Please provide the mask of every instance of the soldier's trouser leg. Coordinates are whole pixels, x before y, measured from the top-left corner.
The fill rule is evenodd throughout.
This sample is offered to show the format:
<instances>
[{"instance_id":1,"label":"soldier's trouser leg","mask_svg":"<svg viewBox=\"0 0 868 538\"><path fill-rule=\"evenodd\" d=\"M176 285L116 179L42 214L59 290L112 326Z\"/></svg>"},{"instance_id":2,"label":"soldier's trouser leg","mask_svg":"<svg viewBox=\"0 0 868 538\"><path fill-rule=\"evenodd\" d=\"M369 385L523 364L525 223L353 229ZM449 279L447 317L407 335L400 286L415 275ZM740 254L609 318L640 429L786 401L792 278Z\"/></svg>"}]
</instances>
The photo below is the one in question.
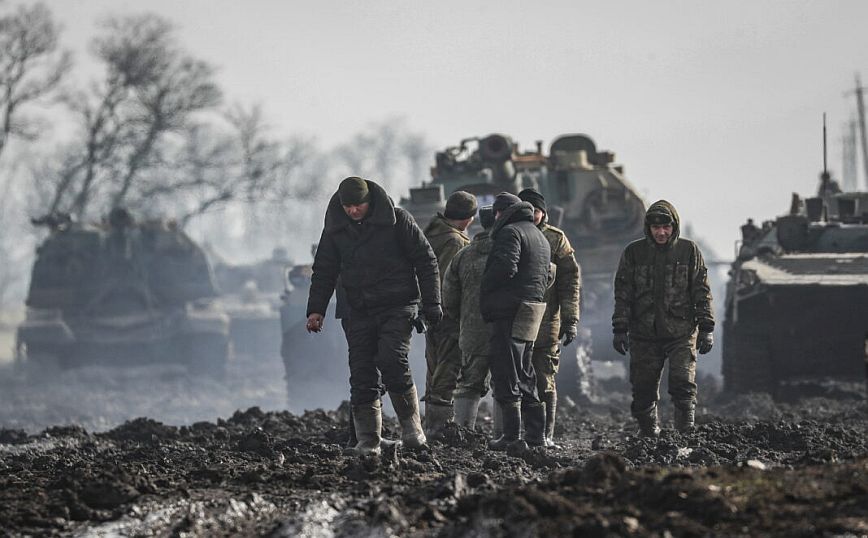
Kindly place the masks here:
<instances>
[{"instance_id":1,"label":"soldier's trouser leg","mask_svg":"<svg viewBox=\"0 0 868 538\"><path fill-rule=\"evenodd\" d=\"M431 377L431 381L427 391L426 402L436 403L444 405L451 405L462 365L462 358L458 340L457 326L454 331L451 326L442 328L438 326L434 338L436 357L435 366Z\"/></svg>"},{"instance_id":2,"label":"soldier's trouser leg","mask_svg":"<svg viewBox=\"0 0 868 538\"><path fill-rule=\"evenodd\" d=\"M696 351L695 346L696 338L695 334L690 337L669 342L664 345L664 350L669 361L669 393L672 399L674 408L675 428L680 431L688 431L694 427L695 407L697 390L695 382L696 368Z\"/></svg>"},{"instance_id":3,"label":"soldier's trouser leg","mask_svg":"<svg viewBox=\"0 0 868 538\"><path fill-rule=\"evenodd\" d=\"M662 345L653 341L642 341L634 339L631 343L630 351L630 380L632 387L632 394L631 413L638 422L641 434L645 436L655 436L659 430L657 423L657 403L659 399L659 385L665 360L665 356Z\"/></svg>"},{"instance_id":4,"label":"soldier's trouser leg","mask_svg":"<svg viewBox=\"0 0 868 538\"><path fill-rule=\"evenodd\" d=\"M488 392L490 377L488 363L489 355L462 353L462 367L460 371L454 399L455 404L455 422L471 429L475 427L479 403L481 398Z\"/></svg>"},{"instance_id":5,"label":"soldier's trouser leg","mask_svg":"<svg viewBox=\"0 0 868 538\"><path fill-rule=\"evenodd\" d=\"M533 343L515 339L511 336L512 326L512 319L500 320L490 323L491 328L490 345L490 367L494 399L500 402L515 402L540 403L536 385L536 377L532 360Z\"/></svg>"},{"instance_id":6,"label":"soldier's trouser leg","mask_svg":"<svg viewBox=\"0 0 868 538\"><path fill-rule=\"evenodd\" d=\"M551 447L555 446L553 438L557 408L557 397L556 376L559 368L560 354L560 345L556 342L552 344L539 346L535 342L533 353L533 362L537 380L537 387L540 398L545 403L545 439L546 445Z\"/></svg>"},{"instance_id":7,"label":"soldier's trouser leg","mask_svg":"<svg viewBox=\"0 0 868 538\"><path fill-rule=\"evenodd\" d=\"M347 337L349 348L351 403L357 405L378 399L383 392L380 377L388 392L405 393L414 386L408 359L412 325L410 319L411 313L406 309L394 309L377 315L364 315L354 312L348 323Z\"/></svg>"}]
</instances>

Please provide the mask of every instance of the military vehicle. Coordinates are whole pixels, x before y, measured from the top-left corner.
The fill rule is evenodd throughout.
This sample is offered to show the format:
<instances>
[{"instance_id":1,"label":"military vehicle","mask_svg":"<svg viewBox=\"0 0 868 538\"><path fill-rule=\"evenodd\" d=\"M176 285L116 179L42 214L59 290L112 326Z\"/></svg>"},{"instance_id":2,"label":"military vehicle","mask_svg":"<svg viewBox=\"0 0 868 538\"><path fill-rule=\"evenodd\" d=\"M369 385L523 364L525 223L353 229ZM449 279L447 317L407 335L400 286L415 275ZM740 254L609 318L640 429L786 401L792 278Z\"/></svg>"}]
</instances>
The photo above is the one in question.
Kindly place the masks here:
<instances>
[{"instance_id":1,"label":"military vehicle","mask_svg":"<svg viewBox=\"0 0 868 538\"><path fill-rule=\"evenodd\" d=\"M60 369L89 364L133 365L162 362L186 365L192 372L222 376L230 356L228 333L229 319L216 300L217 293L211 268L203 250L172 223L163 220L136 223L126 210L114 209L105 223L92 225L73 222L68 217L53 215L33 222L50 227L49 235L38 248L26 303L26 318L17 329L17 360L29 373L50 375Z\"/></svg>"},{"instance_id":2,"label":"military vehicle","mask_svg":"<svg viewBox=\"0 0 868 538\"><path fill-rule=\"evenodd\" d=\"M280 297L284 289L284 269L291 264L285 249L275 247L270 258L249 264L233 264L220 260L214 262L214 271L222 303L230 319L230 337L235 354L258 357L277 356L280 346L281 330L280 315L281 301Z\"/></svg>"},{"instance_id":3,"label":"military vehicle","mask_svg":"<svg viewBox=\"0 0 868 538\"><path fill-rule=\"evenodd\" d=\"M537 142L534 150L523 151L507 135L493 134L488 136L462 140L458 145L437 153L431 181L410 190L410 196L399 204L411 212L422 227L439 211L443 210L447 196L458 189L476 194L480 205L491 204L499 192L517 193L527 187L535 188L546 197L549 223L564 230L576 251L576 258L582 268L582 311L580 342L572 349L576 354L575 361L562 357L559 390L574 396L587 394L589 356L606 361L621 360L611 348L611 315L613 308L612 284L621 252L630 241L642 237L645 203L625 177L623 166L616 164L613 152L598 150L594 141L586 135L573 134L556 137L545 154L542 142Z\"/></svg>"},{"instance_id":4,"label":"military vehicle","mask_svg":"<svg viewBox=\"0 0 868 538\"><path fill-rule=\"evenodd\" d=\"M733 392L763 391L777 395L829 378L863 380L865 375L866 338L868 334L868 192L843 192L825 170L821 175L817 196L805 199L793 194L789 213L756 226L751 218L741 229L742 237L737 256L731 267L726 296L723 349L724 389Z\"/></svg>"}]
</instances>

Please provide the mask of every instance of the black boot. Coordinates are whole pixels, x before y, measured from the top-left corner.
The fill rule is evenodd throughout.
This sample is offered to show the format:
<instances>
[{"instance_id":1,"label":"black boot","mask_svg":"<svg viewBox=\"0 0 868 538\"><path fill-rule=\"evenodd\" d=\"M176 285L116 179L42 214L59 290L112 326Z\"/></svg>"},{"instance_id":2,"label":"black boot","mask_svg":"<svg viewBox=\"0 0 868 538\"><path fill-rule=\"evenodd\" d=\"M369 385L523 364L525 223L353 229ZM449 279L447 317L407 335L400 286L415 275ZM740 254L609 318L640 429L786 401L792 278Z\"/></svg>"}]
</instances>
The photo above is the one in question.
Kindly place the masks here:
<instances>
[{"instance_id":1,"label":"black boot","mask_svg":"<svg viewBox=\"0 0 868 538\"><path fill-rule=\"evenodd\" d=\"M501 451L505 450L512 444L520 441L519 436L521 425L521 411L520 402L517 401L513 402L497 402L496 404L501 407L503 430L502 434L498 439L492 440L489 444L489 449Z\"/></svg>"},{"instance_id":2,"label":"black boot","mask_svg":"<svg viewBox=\"0 0 868 538\"><path fill-rule=\"evenodd\" d=\"M659 437L660 430L658 423L657 407L655 402L649 409L647 409L640 412L635 412L634 415L637 420L639 427L639 435L643 437L654 438Z\"/></svg>"},{"instance_id":3,"label":"black boot","mask_svg":"<svg viewBox=\"0 0 868 538\"><path fill-rule=\"evenodd\" d=\"M352 406L350 406L349 416L348 421L348 438L346 448L351 449L355 448L358 442L352 410Z\"/></svg>"},{"instance_id":4,"label":"black boot","mask_svg":"<svg viewBox=\"0 0 868 538\"><path fill-rule=\"evenodd\" d=\"M558 448L553 439L555 425L555 421L557 409L557 392L554 391L544 393L545 413L545 434L546 446L552 448Z\"/></svg>"},{"instance_id":5,"label":"black boot","mask_svg":"<svg viewBox=\"0 0 868 538\"><path fill-rule=\"evenodd\" d=\"M522 418L525 428L525 435L524 439L528 446L535 447L546 446L546 441L545 434L546 412L545 405L541 402L534 402L522 405Z\"/></svg>"},{"instance_id":6,"label":"black boot","mask_svg":"<svg viewBox=\"0 0 868 538\"><path fill-rule=\"evenodd\" d=\"M694 429L695 417L695 403L690 400L673 401L674 407L674 425L676 430L683 433L691 431Z\"/></svg>"}]
</instances>

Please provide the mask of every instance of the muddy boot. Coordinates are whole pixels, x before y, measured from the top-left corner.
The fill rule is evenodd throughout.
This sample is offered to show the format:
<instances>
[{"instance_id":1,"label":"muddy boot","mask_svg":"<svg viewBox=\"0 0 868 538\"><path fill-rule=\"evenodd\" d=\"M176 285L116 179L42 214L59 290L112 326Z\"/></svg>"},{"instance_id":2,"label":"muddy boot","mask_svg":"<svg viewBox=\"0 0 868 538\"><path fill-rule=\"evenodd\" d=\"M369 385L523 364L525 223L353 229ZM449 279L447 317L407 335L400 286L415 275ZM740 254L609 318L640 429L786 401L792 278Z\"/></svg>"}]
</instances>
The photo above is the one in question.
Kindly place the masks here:
<instances>
[{"instance_id":1,"label":"muddy boot","mask_svg":"<svg viewBox=\"0 0 868 538\"><path fill-rule=\"evenodd\" d=\"M430 402L426 402L425 411L425 432L427 437L433 440L442 439L442 433L447 423L452 422L453 418L453 408L451 405L437 404Z\"/></svg>"},{"instance_id":2,"label":"muddy boot","mask_svg":"<svg viewBox=\"0 0 868 538\"><path fill-rule=\"evenodd\" d=\"M460 397L455 399L454 404L454 420L456 424L472 430L475 428L480 397L470 396L472 397Z\"/></svg>"},{"instance_id":3,"label":"muddy boot","mask_svg":"<svg viewBox=\"0 0 868 538\"><path fill-rule=\"evenodd\" d=\"M525 434L524 439L528 446L533 447L537 447L546 446L545 429L546 416L544 403L539 402L535 402L522 405L522 421L525 427Z\"/></svg>"},{"instance_id":4,"label":"muddy boot","mask_svg":"<svg viewBox=\"0 0 868 538\"><path fill-rule=\"evenodd\" d=\"M695 414L695 403L690 400L686 400L682 401L674 401L674 428L680 432L688 432L694 430Z\"/></svg>"},{"instance_id":5,"label":"muddy boot","mask_svg":"<svg viewBox=\"0 0 868 538\"><path fill-rule=\"evenodd\" d=\"M557 392L555 391L544 393L545 415L545 434L546 446L550 448L558 448L553 439L555 425L555 421L557 409Z\"/></svg>"},{"instance_id":6,"label":"muddy boot","mask_svg":"<svg viewBox=\"0 0 868 538\"><path fill-rule=\"evenodd\" d=\"M354 449L358 442L354 421L352 410L352 406L351 405L348 420L348 438L347 443L345 448L350 449Z\"/></svg>"},{"instance_id":7,"label":"muddy boot","mask_svg":"<svg viewBox=\"0 0 868 538\"><path fill-rule=\"evenodd\" d=\"M500 437L489 442L489 448L492 450L504 451L513 444L521 442L519 435L521 427L521 411L520 402L496 402L501 409L503 424L503 431Z\"/></svg>"},{"instance_id":8,"label":"muddy boot","mask_svg":"<svg viewBox=\"0 0 868 538\"><path fill-rule=\"evenodd\" d=\"M658 423L657 409L656 404L650 408L641 412L634 413L639 427L639 435L642 437L655 438L659 436L660 430Z\"/></svg>"},{"instance_id":9,"label":"muddy boot","mask_svg":"<svg viewBox=\"0 0 868 538\"><path fill-rule=\"evenodd\" d=\"M352 450L357 454L363 455L380 453L380 449L382 422L381 405L380 400L375 400L368 403L352 406L352 413L353 421L358 441Z\"/></svg>"},{"instance_id":10,"label":"muddy boot","mask_svg":"<svg viewBox=\"0 0 868 538\"><path fill-rule=\"evenodd\" d=\"M419 413L418 397L415 385L405 393L389 392L391 400L402 430L402 441L407 447L414 448L419 448L426 445L426 437L422 429L421 419Z\"/></svg>"}]
</instances>

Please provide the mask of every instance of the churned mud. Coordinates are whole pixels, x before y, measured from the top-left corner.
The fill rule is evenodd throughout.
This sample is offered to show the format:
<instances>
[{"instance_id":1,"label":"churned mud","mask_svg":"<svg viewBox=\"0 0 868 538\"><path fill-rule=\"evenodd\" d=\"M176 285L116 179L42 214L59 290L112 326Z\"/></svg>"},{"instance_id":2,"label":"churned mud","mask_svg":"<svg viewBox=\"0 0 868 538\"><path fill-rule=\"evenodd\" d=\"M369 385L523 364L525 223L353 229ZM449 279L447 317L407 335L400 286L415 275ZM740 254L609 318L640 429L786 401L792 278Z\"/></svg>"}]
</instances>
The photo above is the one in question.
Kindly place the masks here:
<instances>
[{"instance_id":1,"label":"churned mud","mask_svg":"<svg viewBox=\"0 0 868 538\"><path fill-rule=\"evenodd\" d=\"M632 535L677 536L735 535L860 536L868 534L868 415L861 387L825 389L807 398L777 403L764 395L729 397L708 391L694 433L680 434L668 428L655 440L637 438L615 383L604 402L580 405L563 398L557 430L561 448L499 454L485 448L491 424L485 408L476 432L451 425L444 440L418 451L396 445L377 456L346 455L347 407L296 414L253 407L216 419L176 426L141 417L97 433L75 425L49 427L36 433L9 427L0 431L0 518L2 535L113 536L609 536ZM387 419L386 436L398 437L397 422ZM665 398L661 412L667 427L669 405Z\"/></svg>"}]
</instances>

